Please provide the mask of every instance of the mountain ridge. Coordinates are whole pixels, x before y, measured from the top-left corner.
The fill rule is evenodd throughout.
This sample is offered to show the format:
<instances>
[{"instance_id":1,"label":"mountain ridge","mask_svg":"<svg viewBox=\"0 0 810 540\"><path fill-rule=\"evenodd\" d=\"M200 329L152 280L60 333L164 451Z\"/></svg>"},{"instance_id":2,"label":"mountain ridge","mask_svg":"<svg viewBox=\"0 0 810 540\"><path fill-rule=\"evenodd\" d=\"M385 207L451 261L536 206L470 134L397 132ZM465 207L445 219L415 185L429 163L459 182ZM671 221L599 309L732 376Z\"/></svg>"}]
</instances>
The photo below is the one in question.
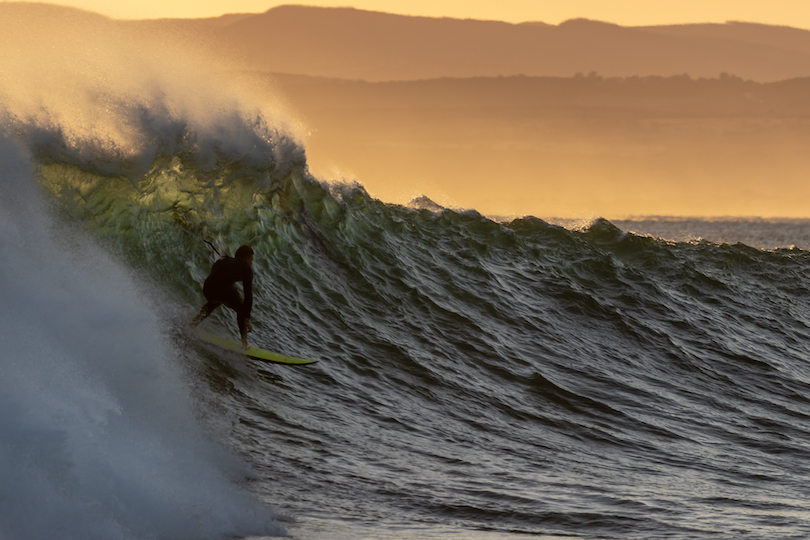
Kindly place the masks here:
<instances>
[{"instance_id":1,"label":"mountain ridge","mask_svg":"<svg viewBox=\"0 0 810 540\"><path fill-rule=\"evenodd\" d=\"M352 8L334 8L291 5L278 6L259 14L235 13L210 18L182 19L116 20L75 8L44 4L11 2L0 4L0 15L9 18L49 18L90 21L90 14L113 25L121 25L150 36L173 40L213 58L225 58L225 69L287 73L378 82L386 81L509 76L517 75L563 77L594 73L607 77L687 75L694 78L714 78L724 73L759 82L770 82L810 76L810 30L743 22L625 27L612 23L580 18L554 25L536 21L521 23L398 15Z\"/></svg>"},{"instance_id":2,"label":"mountain ridge","mask_svg":"<svg viewBox=\"0 0 810 540\"><path fill-rule=\"evenodd\" d=\"M516 24L498 21L407 16L348 8L328 8L285 5L220 26L216 31L221 40L240 53L248 69L372 81L429 79L442 77L533 76L565 76L595 72L606 77L688 75L692 77L716 77L722 72L765 83L810 75L810 30L737 22L710 24L626 27L611 23L579 18L552 25L535 21Z\"/></svg>"}]
</instances>

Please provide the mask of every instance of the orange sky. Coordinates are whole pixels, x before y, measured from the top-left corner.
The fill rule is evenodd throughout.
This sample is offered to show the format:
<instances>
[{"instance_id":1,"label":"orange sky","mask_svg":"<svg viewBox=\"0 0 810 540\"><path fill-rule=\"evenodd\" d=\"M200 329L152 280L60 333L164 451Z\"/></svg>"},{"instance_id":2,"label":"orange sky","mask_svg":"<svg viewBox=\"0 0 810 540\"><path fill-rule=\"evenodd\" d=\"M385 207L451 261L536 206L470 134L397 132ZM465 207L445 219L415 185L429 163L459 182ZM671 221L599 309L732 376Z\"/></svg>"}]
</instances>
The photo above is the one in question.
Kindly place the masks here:
<instances>
[{"instance_id":1,"label":"orange sky","mask_svg":"<svg viewBox=\"0 0 810 540\"><path fill-rule=\"evenodd\" d=\"M50 3L74 6L117 18L206 17L239 12L263 12L274 6L292 3L323 6L346 6L392 13L424 16L502 20L510 22L539 21L556 24L571 18L582 17L616 23L627 26L704 22L722 22L732 20L791 26L810 29L810 11L806 0L694 0L565 0L501 0L496 2L460 0L321 0L277 2L269 0L55 0Z\"/></svg>"},{"instance_id":2,"label":"orange sky","mask_svg":"<svg viewBox=\"0 0 810 540\"><path fill-rule=\"evenodd\" d=\"M590 123L558 124L502 121L511 139L492 127L488 116L482 116L478 123L445 122L447 129L472 125L474 129L447 137L450 143L429 145L402 128L392 128L393 122L371 125L382 133L397 132L395 137L380 144L366 140L377 132L365 129L361 121L353 133L337 118L330 127L322 118L307 143L308 162L322 178L357 178L373 196L396 203L424 193L443 205L477 209L488 214L581 217L593 214L612 218L630 215L687 215L810 216L806 204L810 190L806 180L810 159L805 158L806 124L800 119L763 117L759 125L748 118L713 119L704 125L701 119L653 122L642 125L596 117L593 131ZM809 1L753 0L502 0L495 2L460 0L308 0L308 5L345 6L410 15L514 21L542 21L553 25L578 16L628 26L710 22L745 21L810 29ZM116 18L211 17L229 13L260 13L287 2L252 0L50 0L52 4L68 5ZM446 133L437 129L434 143ZM493 152L480 152L481 147L493 148ZM190 83L181 77L180 87ZM414 130L427 128L417 123Z\"/></svg>"}]
</instances>

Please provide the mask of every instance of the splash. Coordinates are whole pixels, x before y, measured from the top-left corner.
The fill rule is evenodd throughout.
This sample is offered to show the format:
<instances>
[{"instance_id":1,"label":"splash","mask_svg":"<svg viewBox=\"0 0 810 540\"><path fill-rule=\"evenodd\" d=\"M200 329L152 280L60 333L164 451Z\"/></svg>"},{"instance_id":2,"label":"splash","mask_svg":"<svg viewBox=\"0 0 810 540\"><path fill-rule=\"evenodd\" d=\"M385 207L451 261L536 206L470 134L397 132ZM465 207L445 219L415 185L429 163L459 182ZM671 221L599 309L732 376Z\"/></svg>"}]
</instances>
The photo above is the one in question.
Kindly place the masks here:
<instances>
[{"instance_id":1,"label":"splash","mask_svg":"<svg viewBox=\"0 0 810 540\"><path fill-rule=\"evenodd\" d=\"M105 161L116 163L109 170L119 170L119 162L127 162L133 177L144 173L157 156L180 154L207 156L207 162L196 164L209 170L224 162L246 159L281 173L292 163L305 160L299 127L283 112L279 101L237 83L226 71L227 59L211 57L164 32L139 33L124 23L79 10L38 4L14 3L0 5L0 81L0 120L5 131L26 142L39 157L87 163L103 170Z\"/></svg>"},{"instance_id":2,"label":"splash","mask_svg":"<svg viewBox=\"0 0 810 540\"><path fill-rule=\"evenodd\" d=\"M52 218L52 210L41 197L42 168L70 164L70 171L82 171L77 197L83 188L120 189L141 179L154 165L180 157L200 170L236 169L248 163L258 183L284 174L305 161L304 151L294 125L269 104L220 74L218 62L199 58L160 35L138 35L122 23L82 11L37 4L0 4L0 249L0 327L2 378L0 382L0 536L15 538L80 538L84 539L187 538L283 534L272 513L239 483L250 471L214 441L199 421L189 379L177 362L180 353L162 331L164 325L142 283L131 272L88 240L87 236Z\"/></svg>"}]
</instances>

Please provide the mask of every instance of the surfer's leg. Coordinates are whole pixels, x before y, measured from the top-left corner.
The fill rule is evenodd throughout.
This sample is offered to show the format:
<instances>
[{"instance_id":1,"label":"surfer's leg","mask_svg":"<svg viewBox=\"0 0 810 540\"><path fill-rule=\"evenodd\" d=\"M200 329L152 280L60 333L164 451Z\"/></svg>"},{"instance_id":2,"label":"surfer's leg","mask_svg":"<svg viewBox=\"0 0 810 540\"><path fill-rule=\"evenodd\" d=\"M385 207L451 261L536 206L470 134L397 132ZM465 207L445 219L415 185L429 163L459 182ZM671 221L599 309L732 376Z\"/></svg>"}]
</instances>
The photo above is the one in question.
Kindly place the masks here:
<instances>
[{"instance_id":1,"label":"surfer's leg","mask_svg":"<svg viewBox=\"0 0 810 540\"><path fill-rule=\"evenodd\" d=\"M225 305L225 306L238 312L242 309L244 302L242 294L235 286L222 290L218 291L217 299L220 303Z\"/></svg>"},{"instance_id":2,"label":"surfer's leg","mask_svg":"<svg viewBox=\"0 0 810 540\"><path fill-rule=\"evenodd\" d=\"M224 304L228 307L236 312L238 326L240 330L240 333L244 334L245 322L244 317L243 319L242 314L244 303L244 298L241 292L235 287L231 288L226 296L222 298Z\"/></svg>"},{"instance_id":3,"label":"surfer's leg","mask_svg":"<svg viewBox=\"0 0 810 540\"><path fill-rule=\"evenodd\" d=\"M203 292L207 302L201 309L198 315L192 320L191 327L195 327L212 313L218 307L223 304L229 305L229 300L232 295L231 289L234 287L219 287L207 279L204 285Z\"/></svg>"},{"instance_id":4,"label":"surfer's leg","mask_svg":"<svg viewBox=\"0 0 810 540\"><path fill-rule=\"evenodd\" d=\"M220 304L220 302L208 301L201 309L198 315L194 317L190 325L193 329L195 327L212 313Z\"/></svg>"}]
</instances>

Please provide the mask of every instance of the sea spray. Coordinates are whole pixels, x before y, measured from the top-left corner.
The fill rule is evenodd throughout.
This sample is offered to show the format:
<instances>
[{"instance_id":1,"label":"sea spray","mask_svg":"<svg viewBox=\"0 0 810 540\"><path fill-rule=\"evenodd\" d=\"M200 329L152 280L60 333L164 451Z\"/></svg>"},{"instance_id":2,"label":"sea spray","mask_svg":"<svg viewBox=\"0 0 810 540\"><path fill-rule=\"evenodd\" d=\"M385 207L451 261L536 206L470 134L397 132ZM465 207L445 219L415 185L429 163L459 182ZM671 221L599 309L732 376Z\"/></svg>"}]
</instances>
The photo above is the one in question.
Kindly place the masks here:
<instances>
[{"instance_id":1,"label":"sea spray","mask_svg":"<svg viewBox=\"0 0 810 540\"><path fill-rule=\"evenodd\" d=\"M188 382L177 362L179 353L168 340L141 284L79 232L63 231L61 225L51 220L38 192L27 154L16 144L3 138L0 145L0 191L0 332L2 376L0 380L0 532L4 538L69 538L81 539L184 538L283 533L270 511L238 484L248 470L209 437L199 424Z\"/></svg>"},{"instance_id":2,"label":"sea spray","mask_svg":"<svg viewBox=\"0 0 810 540\"><path fill-rule=\"evenodd\" d=\"M241 159L262 165L264 170L283 174L292 162L302 162L301 127L285 112L281 102L265 91L261 95L227 75L228 63L215 55L206 55L179 46L170 31L142 35L124 23L70 8L35 4L10 3L0 6L0 45L4 53L0 59L0 127L25 142L40 159L84 164L102 172L121 174L136 178L146 173L157 156L192 155L201 169L210 170Z\"/></svg>"}]
</instances>

